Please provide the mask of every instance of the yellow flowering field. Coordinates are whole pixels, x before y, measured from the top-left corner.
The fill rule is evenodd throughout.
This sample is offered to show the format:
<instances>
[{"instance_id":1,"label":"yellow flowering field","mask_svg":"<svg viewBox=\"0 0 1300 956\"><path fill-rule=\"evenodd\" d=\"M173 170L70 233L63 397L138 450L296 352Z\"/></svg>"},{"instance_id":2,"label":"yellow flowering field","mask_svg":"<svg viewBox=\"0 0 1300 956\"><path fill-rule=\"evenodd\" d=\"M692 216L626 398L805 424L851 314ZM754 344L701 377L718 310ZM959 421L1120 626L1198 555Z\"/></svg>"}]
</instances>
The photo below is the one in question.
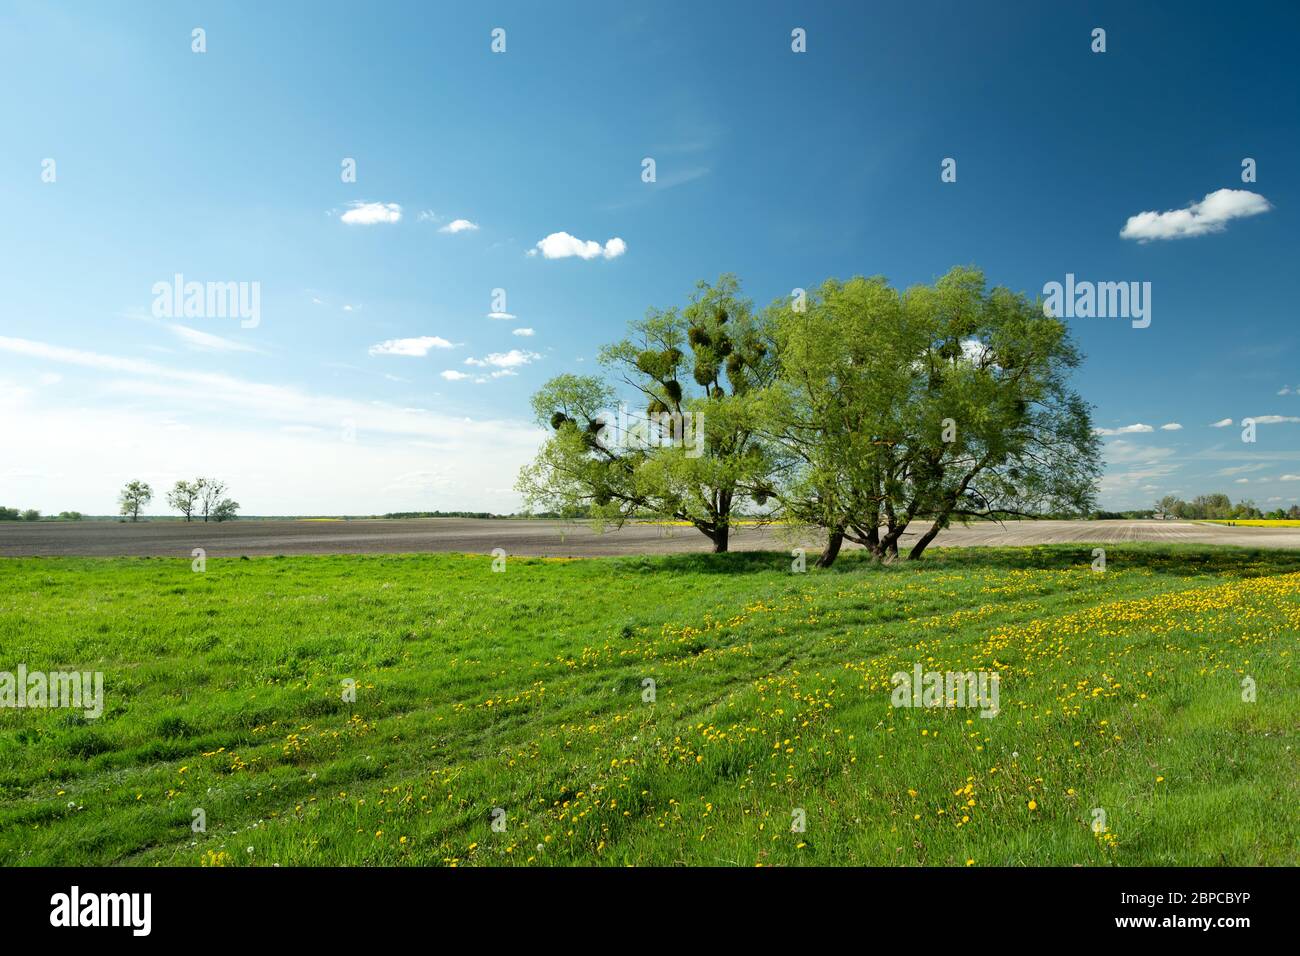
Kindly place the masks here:
<instances>
[{"instance_id":1,"label":"yellow flowering field","mask_svg":"<svg viewBox=\"0 0 1300 956\"><path fill-rule=\"evenodd\" d=\"M6 559L0 642L4 662L104 672L104 716L54 709L0 709L0 848L8 864L553 866L558 865L1296 865L1300 827L1300 668L1300 554L1225 548L1128 546L1107 548L1105 571L1095 571L1091 546L938 550L917 564L873 565L853 553L827 571L792 572L790 556L768 553L555 561L510 558L498 574L489 557L449 555L211 559L201 575L187 562L155 559ZM908 682L926 674L988 677L979 700L929 700Z\"/></svg>"}]
</instances>

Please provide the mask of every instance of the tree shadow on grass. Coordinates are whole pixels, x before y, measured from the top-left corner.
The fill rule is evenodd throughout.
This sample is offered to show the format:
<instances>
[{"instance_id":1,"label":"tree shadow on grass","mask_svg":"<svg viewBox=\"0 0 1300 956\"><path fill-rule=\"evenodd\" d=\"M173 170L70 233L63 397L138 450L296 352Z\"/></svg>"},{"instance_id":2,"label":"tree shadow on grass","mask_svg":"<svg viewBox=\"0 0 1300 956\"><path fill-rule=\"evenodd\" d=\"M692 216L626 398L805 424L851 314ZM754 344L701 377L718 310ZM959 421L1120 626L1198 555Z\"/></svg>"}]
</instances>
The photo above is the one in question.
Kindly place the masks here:
<instances>
[{"instance_id":1,"label":"tree shadow on grass","mask_svg":"<svg viewBox=\"0 0 1300 956\"><path fill-rule=\"evenodd\" d=\"M819 553L811 549L805 556L807 572L812 575L976 570L1056 570L1092 568L1098 544L1085 543L1012 547L930 548L920 560L910 562L903 557L889 565L875 560L863 550L844 551L829 570L813 567ZM1232 546L1138 543L1106 545L1106 569L1116 571L1140 568L1171 577L1222 576L1256 576L1300 572L1300 550L1243 548ZM629 557L612 559L617 571L629 573L712 574L792 573L792 554L784 551L747 551L722 554L703 553Z\"/></svg>"}]
</instances>

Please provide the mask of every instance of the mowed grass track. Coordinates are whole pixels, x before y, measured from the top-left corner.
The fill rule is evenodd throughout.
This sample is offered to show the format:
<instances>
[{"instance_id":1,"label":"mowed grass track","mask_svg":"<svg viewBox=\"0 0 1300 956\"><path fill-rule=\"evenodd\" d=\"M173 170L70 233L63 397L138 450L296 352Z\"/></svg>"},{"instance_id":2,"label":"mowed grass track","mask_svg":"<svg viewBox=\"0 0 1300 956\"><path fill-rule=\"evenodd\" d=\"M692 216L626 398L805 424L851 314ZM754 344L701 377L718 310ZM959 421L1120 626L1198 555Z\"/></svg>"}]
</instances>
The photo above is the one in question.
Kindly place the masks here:
<instances>
[{"instance_id":1,"label":"mowed grass track","mask_svg":"<svg viewBox=\"0 0 1300 956\"><path fill-rule=\"evenodd\" d=\"M448 555L210 559L203 574L174 559L9 559L0 561L0 670L103 670L107 709L99 721L61 710L0 710L0 860L11 864L812 865L1293 865L1300 861L1300 668L1300 552L1115 545L1104 573L1091 571L1091 546L931 551L919 565L874 566L850 554L830 570L791 574L789 556L761 553L580 560L512 559L496 574L488 557ZM986 720L973 710L892 708L889 676L920 661L926 670L997 670L1002 713ZM1242 702L1243 677L1256 681L1257 702ZM356 703L340 699L347 678L357 681ZM492 808L505 809L505 831L493 831ZM806 831L791 832L794 810L805 811ZM195 808L206 815L206 832L192 832ZM655 681L655 701L643 701L645 678ZM1105 812L1106 830L1094 832L1095 808Z\"/></svg>"}]
</instances>

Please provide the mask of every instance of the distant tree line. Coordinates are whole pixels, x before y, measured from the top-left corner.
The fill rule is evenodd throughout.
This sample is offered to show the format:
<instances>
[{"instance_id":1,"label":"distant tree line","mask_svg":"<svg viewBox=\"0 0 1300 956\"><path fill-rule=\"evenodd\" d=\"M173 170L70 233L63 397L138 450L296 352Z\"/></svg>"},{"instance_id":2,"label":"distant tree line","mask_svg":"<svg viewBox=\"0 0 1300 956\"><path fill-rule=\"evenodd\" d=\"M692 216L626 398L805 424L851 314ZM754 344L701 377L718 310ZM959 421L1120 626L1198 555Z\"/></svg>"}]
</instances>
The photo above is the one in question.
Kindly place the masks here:
<instances>
[{"instance_id":1,"label":"distant tree line","mask_svg":"<svg viewBox=\"0 0 1300 956\"><path fill-rule=\"evenodd\" d=\"M458 511L417 511L415 512L406 512L386 513L382 517L387 519L438 518L461 518L484 519L496 519L509 516L500 516L490 512Z\"/></svg>"},{"instance_id":2,"label":"distant tree line","mask_svg":"<svg viewBox=\"0 0 1300 956\"><path fill-rule=\"evenodd\" d=\"M1156 512L1173 517L1192 520L1300 519L1300 505L1293 505L1288 509L1277 508L1265 513L1251 499L1244 499L1234 504L1226 494L1216 493L1196 496L1190 503L1172 495L1163 496L1156 504Z\"/></svg>"},{"instance_id":3,"label":"distant tree line","mask_svg":"<svg viewBox=\"0 0 1300 956\"><path fill-rule=\"evenodd\" d=\"M42 513L37 509L30 509L22 510L4 506L0 506L0 521L35 521L42 520ZM83 514L77 511L62 511L57 516L58 520L82 520Z\"/></svg>"}]
</instances>

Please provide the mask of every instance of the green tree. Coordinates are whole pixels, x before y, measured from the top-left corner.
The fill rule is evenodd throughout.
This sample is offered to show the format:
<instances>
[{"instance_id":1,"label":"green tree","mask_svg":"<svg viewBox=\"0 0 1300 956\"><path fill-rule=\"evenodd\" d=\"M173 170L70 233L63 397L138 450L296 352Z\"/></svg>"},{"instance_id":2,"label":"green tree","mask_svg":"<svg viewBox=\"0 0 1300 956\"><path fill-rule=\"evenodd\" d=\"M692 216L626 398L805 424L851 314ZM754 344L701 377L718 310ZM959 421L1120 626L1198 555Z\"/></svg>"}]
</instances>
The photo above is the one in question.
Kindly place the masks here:
<instances>
[{"instance_id":1,"label":"green tree","mask_svg":"<svg viewBox=\"0 0 1300 956\"><path fill-rule=\"evenodd\" d=\"M228 489L226 484L221 480L199 477L191 485L196 498L195 508L202 514L204 522L208 522L223 499Z\"/></svg>"},{"instance_id":2,"label":"green tree","mask_svg":"<svg viewBox=\"0 0 1300 956\"><path fill-rule=\"evenodd\" d=\"M1068 387L1068 376L1081 360L1062 321L1046 316L1039 305L1000 287L987 292L981 271L956 267L932 286L915 286L899 296L881 279L829 282L810 296L802 312L794 301L773 306L785 393L775 415L774 437L798 454L793 480L778 492L792 515L822 525L829 534L822 565L834 560L841 537L862 544L882 559L896 558L901 537L916 520L930 522L908 555L918 559L935 536L952 521L978 517L1031 516L1053 511L1084 512L1091 507L1100 470L1099 439L1092 432L1089 407Z\"/></svg>"},{"instance_id":3,"label":"green tree","mask_svg":"<svg viewBox=\"0 0 1300 956\"><path fill-rule=\"evenodd\" d=\"M219 522L235 519L240 506L238 503L229 498L223 498L212 507L212 521Z\"/></svg>"},{"instance_id":4,"label":"green tree","mask_svg":"<svg viewBox=\"0 0 1300 956\"><path fill-rule=\"evenodd\" d=\"M522 471L517 485L530 508L584 515L617 525L638 514L687 521L710 539L716 552L728 551L733 518L745 499L766 502L771 464L756 427L760 395L777 371L768 336L733 275L723 275L716 284L701 283L684 309L649 310L643 319L630 323L628 338L601 350L602 367L640 399L633 410L612 414L618 393L613 385L600 377L564 375L551 380L532 399L537 422L554 430L534 462Z\"/></svg>"},{"instance_id":5,"label":"green tree","mask_svg":"<svg viewBox=\"0 0 1300 956\"><path fill-rule=\"evenodd\" d=\"M36 509L28 509L22 512L22 519L26 521L35 521L40 520L41 512Z\"/></svg>"},{"instance_id":6,"label":"green tree","mask_svg":"<svg viewBox=\"0 0 1300 956\"><path fill-rule=\"evenodd\" d=\"M186 521L190 521L201 492L200 483L202 479L192 482L181 479L177 481L167 496L169 505L182 513Z\"/></svg>"},{"instance_id":7,"label":"green tree","mask_svg":"<svg viewBox=\"0 0 1300 956\"><path fill-rule=\"evenodd\" d=\"M147 482L133 480L126 485L119 494L120 514L131 518L132 522L137 521L141 510L152 500L153 494L151 487Z\"/></svg>"}]
</instances>

